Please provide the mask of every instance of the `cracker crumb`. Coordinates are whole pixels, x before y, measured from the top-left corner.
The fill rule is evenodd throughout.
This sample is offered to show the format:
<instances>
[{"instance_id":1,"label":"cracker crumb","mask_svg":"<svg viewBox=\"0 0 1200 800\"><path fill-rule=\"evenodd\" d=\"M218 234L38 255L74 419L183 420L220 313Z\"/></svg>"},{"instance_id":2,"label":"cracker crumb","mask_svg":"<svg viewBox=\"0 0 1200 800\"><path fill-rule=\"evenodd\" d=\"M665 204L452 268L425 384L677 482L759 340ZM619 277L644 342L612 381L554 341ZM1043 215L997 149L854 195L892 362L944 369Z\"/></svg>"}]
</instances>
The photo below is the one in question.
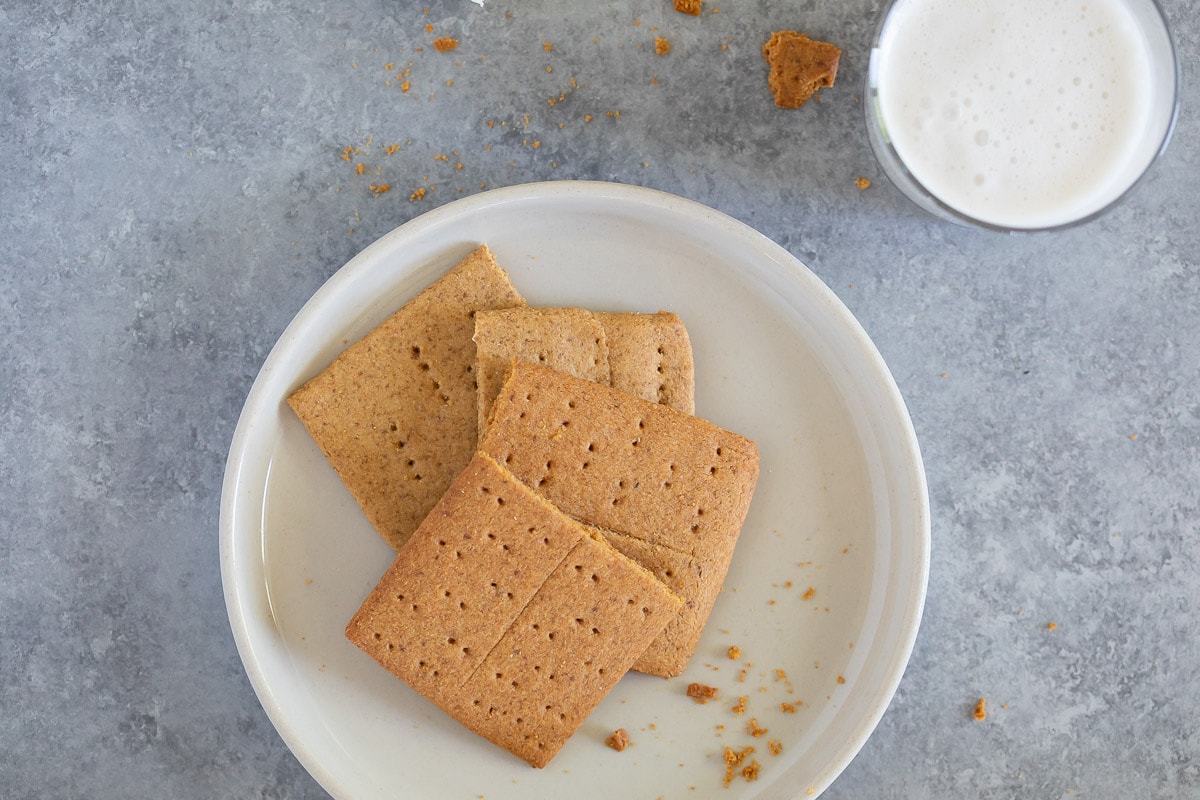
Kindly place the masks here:
<instances>
[{"instance_id":1,"label":"cracker crumb","mask_svg":"<svg viewBox=\"0 0 1200 800\"><path fill-rule=\"evenodd\" d=\"M796 713L796 707L794 704L786 702L780 702L780 710L785 713Z\"/></svg>"},{"instance_id":2,"label":"cracker crumb","mask_svg":"<svg viewBox=\"0 0 1200 800\"><path fill-rule=\"evenodd\" d=\"M702 0L674 0L674 9L682 13L697 16L701 13Z\"/></svg>"},{"instance_id":3,"label":"cracker crumb","mask_svg":"<svg viewBox=\"0 0 1200 800\"><path fill-rule=\"evenodd\" d=\"M981 721L985 720L987 716L986 707L986 698L980 698L976 704L971 716L977 721Z\"/></svg>"},{"instance_id":4,"label":"cracker crumb","mask_svg":"<svg viewBox=\"0 0 1200 800\"><path fill-rule=\"evenodd\" d=\"M779 31L772 34L770 38L762 47L762 54L769 67L768 85L773 94L776 107L791 109L799 108L823 88L832 87L835 82L841 50L830 43L810 39L807 35L792 31Z\"/></svg>"},{"instance_id":5,"label":"cracker crumb","mask_svg":"<svg viewBox=\"0 0 1200 800\"><path fill-rule=\"evenodd\" d=\"M361 175L365 173L366 169L365 164L360 162L355 168L355 172L357 175Z\"/></svg>"},{"instance_id":6,"label":"cracker crumb","mask_svg":"<svg viewBox=\"0 0 1200 800\"><path fill-rule=\"evenodd\" d=\"M553 45L548 41L543 41L542 46L545 52L550 53L553 49Z\"/></svg>"},{"instance_id":7,"label":"cracker crumb","mask_svg":"<svg viewBox=\"0 0 1200 800\"><path fill-rule=\"evenodd\" d=\"M845 677L839 674L836 679L837 683L840 684L845 684Z\"/></svg>"},{"instance_id":8,"label":"cracker crumb","mask_svg":"<svg viewBox=\"0 0 1200 800\"><path fill-rule=\"evenodd\" d=\"M810 586L801 596L801 600L808 600L812 599L815 595L815 587Z\"/></svg>"},{"instance_id":9,"label":"cracker crumb","mask_svg":"<svg viewBox=\"0 0 1200 800\"><path fill-rule=\"evenodd\" d=\"M390 184L384 183L382 184L373 184L368 187L374 196L378 197L392 190Z\"/></svg>"},{"instance_id":10,"label":"cracker crumb","mask_svg":"<svg viewBox=\"0 0 1200 800\"><path fill-rule=\"evenodd\" d=\"M740 696L738 702L730 709L734 714L741 715L746 711L746 704L748 700L748 696Z\"/></svg>"},{"instance_id":11,"label":"cracker crumb","mask_svg":"<svg viewBox=\"0 0 1200 800\"><path fill-rule=\"evenodd\" d=\"M415 202L421 200L425 197L426 193L426 189L423 187L419 187L413 191L409 198L411 202Z\"/></svg>"},{"instance_id":12,"label":"cracker crumb","mask_svg":"<svg viewBox=\"0 0 1200 800\"><path fill-rule=\"evenodd\" d=\"M686 692L687 696L691 697L697 702L703 704L717 695L717 688L705 685L697 682L693 682L688 685Z\"/></svg>"},{"instance_id":13,"label":"cracker crumb","mask_svg":"<svg viewBox=\"0 0 1200 800\"><path fill-rule=\"evenodd\" d=\"M738 751L726 746L724 750L724 761L726 766L725 775L723 781L723 787L728 788L732 781L739 767L741 767L746 758L756 750L753 746L747 746Z\"/></svg>"},{"instance_id":14,"label":"cracker crumb","mask_svg":"<svg viewBox=\"0 0 1200 800\"><path fill-rule=\"evenodd\" d=\"M436 50L440 52L447 52L456 49L458 45L458 40L452 37L439 37L432 42Z\"/></svg>"},{"instance_id":15,"label":"cracker crumb","mask_svg":"<svg viewBox=\"0 0 1200 800\"><path fill-rule=\"evenodd\" d=\"M1052 621L1047 624L1047 629L1052 631L1056 629L1057 627L1057 623L1053 621Z\"/></svg>"},{"instance_id":16,"label":"cracker crumb","mask_svg":"<svg viewBox=\"0 0 1200 800\"><path fill-rule=\"evenodd\" d=\"M734 645L729 647L727 653L729 659L734 660L738 660L741 656L741 651L738 646Z\"/></svg>"},{"instance_id":17,"label":"cracker crumb","mask_svg":"<svg viewBox=\"0 0 1200 800\"><path fill-rule=\"evenodd\" d=\"M625 750L629 743L629 739L627 731L623 728L618 728L605 740L605 744L609 747L619 752Z\"/></svg>"},{"instance_id":18,"label":"cracker crumb","mask_svg":"<svg viewBox=\"0 0 1200 800\"><path fill-rule=\"evenodd\" d=\"M758 773L761 765L755 760L751 760L751 762L742 769L741 773L744 779L748 782L756 781L758 778Z\"/></svg>"},{"instance_id":19,"label":"cracker crumb","mask_svg":"<svg viewBox=\"0 0 1200 800\"><path fill-rule=\"evenodd\" d=\"M753 737L758 738L769 732L768 729L759 726L756 718L753 718L747 723L746 730L749 735Z\"/></svg>"},{"instance_id":20,"label":"cracker crumb","mask_svg":"<svg viewBox=\"0 0 1200 800\"><path fill-rule=\"evenodd\" d=\"M400 150L400 144L388 144L384 149L385 153L390 156L394 154Z\"/></svg>"},{"instance_id":21,"label":"cracker crumb","mask_svg":"<svg viewBox=\"0 0 1200 800\"><path fill-rule=\"evenodd\" d=\"M871 185L871 181L864 177L858 177L855 182L856 187L860 190L864 190L868 189ZM848 548L843 550L843 553L847 552Z\"/></svg>"},{"instance_id":22,"label":"cracker crumb","mask_svg":"<svg viewBox=\"0 0 1200 800\"><path fill-rule=\"evenodd\" d=\"M772 756L777 756L782 753L783 748L781 740L774 739L768 741L768 750Z\"/></svg>"},{"instance_id":23,"label":"cracker crumb","mask_svg":"<svg viewBox=\"0 0 1200 800\"><path fill-rule=\"evenodd\" d=\"M660 37L655 37L655 54L661 56L671 52L671 44L666 38Z\"/></svg>"}]
</instances>

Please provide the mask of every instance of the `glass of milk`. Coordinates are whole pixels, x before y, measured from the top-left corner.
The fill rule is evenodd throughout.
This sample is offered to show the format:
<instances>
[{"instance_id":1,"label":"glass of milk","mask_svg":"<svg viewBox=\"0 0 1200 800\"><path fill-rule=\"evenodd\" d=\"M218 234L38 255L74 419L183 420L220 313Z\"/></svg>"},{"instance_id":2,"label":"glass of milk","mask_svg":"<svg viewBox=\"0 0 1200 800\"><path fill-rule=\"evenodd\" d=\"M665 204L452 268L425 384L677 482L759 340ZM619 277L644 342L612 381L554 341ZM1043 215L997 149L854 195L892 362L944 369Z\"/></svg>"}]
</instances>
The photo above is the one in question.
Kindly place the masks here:
<instances>
[{"instance_id":1,"label":"glass of milk","mask_svg":"<svg viewBox=\"0 0 1200 800\"><path fill-rule=\"evenodd\" d=\"M884 171L903 193L933 215L961 224L1005 231L1053 230L1091 220L1125 197L1167 146L1178 111L1178 62L1167 22L1155 0L893 0L883 15L870 55L866 105L870 141Z\"/></svg>"}]
</instances>

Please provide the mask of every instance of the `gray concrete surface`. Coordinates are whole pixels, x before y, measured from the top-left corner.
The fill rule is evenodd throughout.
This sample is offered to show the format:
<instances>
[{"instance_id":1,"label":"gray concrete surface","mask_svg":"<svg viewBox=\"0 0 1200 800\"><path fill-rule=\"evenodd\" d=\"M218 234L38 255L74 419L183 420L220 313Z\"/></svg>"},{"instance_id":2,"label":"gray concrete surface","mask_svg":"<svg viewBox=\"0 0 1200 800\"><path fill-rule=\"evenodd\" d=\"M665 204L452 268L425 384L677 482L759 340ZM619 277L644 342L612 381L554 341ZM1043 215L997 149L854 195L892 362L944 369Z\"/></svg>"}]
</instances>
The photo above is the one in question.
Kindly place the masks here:
<instances>
[{"instance_id":1,"label":"gray concrete surface","mask_svg":"<svg viewBox=\"0 0 1200 800\"><path fill-rule=\"evenodd\" d=\"M754 226L808 264L850 307L879 346L907 401L926 457L933 517L933 561L925 619L906 677L875 735L826 795L830 798L1200 798L1200 647L1196 640L1200 569L1200 138L1196 123L1200 7L1188 0L1163 0L1182 52L1183 112L1169 152L1129 200L1101 220L1061 234L1012 237L964 229L930 219L907 203L876 168L864 132L861 85L878 2L733 2L696 19L675 13L664 0L611 4L534 0L303 3L290 0L159 2L0 2L0 472L0 796L8 798L324 798L259 707L236 653L222 600L216 526L224 459L246 391L281 330L324 280L376 237L426 211L485 188L543 180L598 179L650 186L703 202ZM837 85L799 112L772 106L758 48L771 31L790 27L841 43L846 53ZM992 712L984 725L969 718L975 699L987 696ZM458 50L439 54L430 44L440 34L459 38ZM656 57L653 36L670 38L672 53Z\"/></svg>"}]
</instances>

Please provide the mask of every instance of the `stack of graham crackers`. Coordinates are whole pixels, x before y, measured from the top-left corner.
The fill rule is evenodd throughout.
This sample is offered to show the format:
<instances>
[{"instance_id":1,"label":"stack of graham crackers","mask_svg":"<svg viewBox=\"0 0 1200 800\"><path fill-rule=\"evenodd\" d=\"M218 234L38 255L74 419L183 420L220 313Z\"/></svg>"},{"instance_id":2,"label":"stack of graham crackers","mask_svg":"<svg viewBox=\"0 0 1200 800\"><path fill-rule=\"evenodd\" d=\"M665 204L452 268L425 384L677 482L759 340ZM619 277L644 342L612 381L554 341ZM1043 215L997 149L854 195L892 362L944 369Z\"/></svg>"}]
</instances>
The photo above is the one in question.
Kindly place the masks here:
<instances>
[{"instance_id":1,"label":"stack of graham crackers","mask_svg":"<svg viewBox=\"0 0 1200 800\"><path fill-rule=\"evenodd\" d=\"M381 536L397 550L397 557L345 629L350 641L469 729L542 768L629 669L670 678L681 673L694 650L721 587L757 481L758 455L755 443L694 416L694 375L690 340L675 314L598 313L576 308L528 307L487 246L481 246L292 394L288 401Z\"/></svg>"}]
</instances>

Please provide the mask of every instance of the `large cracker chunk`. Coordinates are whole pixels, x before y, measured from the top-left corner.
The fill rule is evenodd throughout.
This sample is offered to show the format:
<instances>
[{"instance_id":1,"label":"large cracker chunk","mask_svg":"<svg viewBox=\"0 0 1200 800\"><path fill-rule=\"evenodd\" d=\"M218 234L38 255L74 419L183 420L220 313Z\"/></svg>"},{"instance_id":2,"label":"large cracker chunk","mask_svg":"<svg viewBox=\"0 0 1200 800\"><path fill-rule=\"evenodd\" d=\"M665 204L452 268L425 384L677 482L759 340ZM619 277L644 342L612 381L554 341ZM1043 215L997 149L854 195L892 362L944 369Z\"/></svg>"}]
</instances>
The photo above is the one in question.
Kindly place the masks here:
<instances>
[{"instance_id":1,"label":"large cracker chunk","mask_svg":"<svg viewBox=\"0 0 1200 800\"><path fill-rule=\"evenodd\" d=\"M524 301L484 244L347 350L287 399L380 536L398 550L471 457L477 440L476 415L474 316L480 310L522 305Z\"/></svg>"},{"instance_id":2,"label":"large cracker chunk","mask_svg":"<svg viewBox=\"0 0 1200 800\"><path fill-rule=\"evenodd\" d=\"M649 573L572 520L484 454L476 454L414 534L345 629L347 637L379 663L472 730L539 768L549 761L681 607L682 601Z\"/></svg>"},{"instance_id":3,"label":"large cracker chunk","mask_svg":"<svg viewBox=\"0 0 1200 800\"><path fill-rule=\"evenodd\" d=\"M685 600L685 607L635 664L634 669L666 677L680 674L693 652L726 574L758 478L758 452L754 442L697 418L610 388L525 362L513 361L508 378L495 403L480 448L573 518L601 530L614 547L642 564Z\"/></svg>"},{"instance_id":4,"label":"large cracker chunk","mask_svg":"<svg viewBox=\"0 0 1200 800\"><path fill-rule=\"evenodd\" d=\"M836 79L841 52L839 48L829 43L810 39L807 35L791 31L779 31L774 33L761 49L769 68L768 84L773 94L776 106L783 108L799 108L812 97L818 94L820 89L833 86Z\"/></svg>"},{"instance_id":5,"label":"large cracker chunk","mask_svg":"<svg viewBox=\"0 0 1200 800\"><path fill-rule=\"evenodd\" d=\"M488 414L513 358L521 359L612 387L644 399L665 404L689 414L694 413L695 382L692 350L685 326L677 315L670 313L593 312L578 308L541 308L525 306L478 313L476 318L475 341L477 350L478 400L478 430L484 434Z\"/></svg>"}]
</instances>

